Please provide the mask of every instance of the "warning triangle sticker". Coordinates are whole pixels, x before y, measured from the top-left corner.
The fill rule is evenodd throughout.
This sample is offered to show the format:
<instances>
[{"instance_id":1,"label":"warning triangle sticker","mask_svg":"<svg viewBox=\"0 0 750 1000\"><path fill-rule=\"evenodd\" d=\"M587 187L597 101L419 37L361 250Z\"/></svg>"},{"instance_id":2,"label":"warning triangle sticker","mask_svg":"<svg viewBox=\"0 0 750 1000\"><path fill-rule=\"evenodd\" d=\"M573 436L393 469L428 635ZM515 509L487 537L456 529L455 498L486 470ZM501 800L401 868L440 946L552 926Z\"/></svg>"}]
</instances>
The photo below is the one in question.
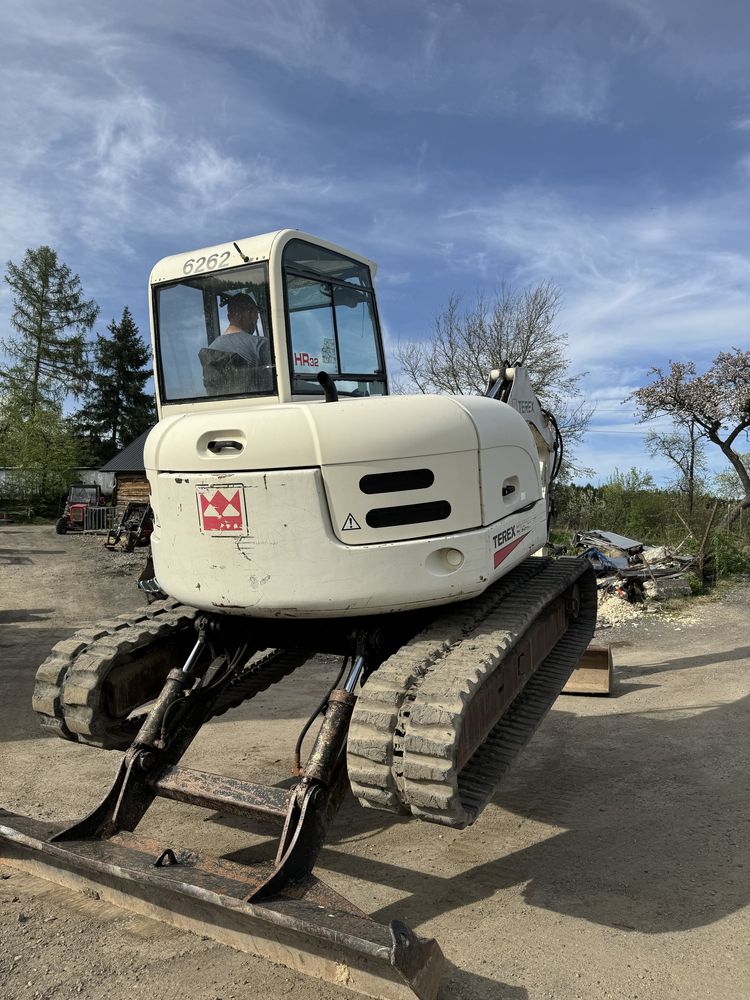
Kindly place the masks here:
<instances>
[{"instance_id":1,"label":"warning triangle sticker","mask_svg":"<svg viewBox=\"0 0 750 1000\"><path fill-rule=\"evenodd\" d=\"M361 527L351 513L349 513L342 527L342 530L361 530Z\"/></svg>"}]
</instances>

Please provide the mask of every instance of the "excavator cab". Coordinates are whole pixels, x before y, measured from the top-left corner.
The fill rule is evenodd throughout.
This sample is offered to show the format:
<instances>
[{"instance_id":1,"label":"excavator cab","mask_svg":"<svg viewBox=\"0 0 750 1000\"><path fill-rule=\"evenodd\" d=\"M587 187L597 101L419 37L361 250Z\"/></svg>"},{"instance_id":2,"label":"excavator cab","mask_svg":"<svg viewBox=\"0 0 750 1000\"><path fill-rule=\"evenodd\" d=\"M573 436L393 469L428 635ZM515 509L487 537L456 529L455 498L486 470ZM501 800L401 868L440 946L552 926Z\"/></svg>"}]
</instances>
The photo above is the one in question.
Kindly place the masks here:
<instances>
[{"instance_id":1,"label":"excavator cab","mask_svg":"<svg viewBox=\"0 0 750 1000\"><path fill-rule=\"evenodd\" d=\"M265 236L163 260L152 275L152 315L159 401L164 412L206 401L228 405L241 400L243 405L325 397L318 376L325 372L340 396L358 397L387 394L384 358L373 284L374 264L294 230Z\"/></svg>"}]
</instances>

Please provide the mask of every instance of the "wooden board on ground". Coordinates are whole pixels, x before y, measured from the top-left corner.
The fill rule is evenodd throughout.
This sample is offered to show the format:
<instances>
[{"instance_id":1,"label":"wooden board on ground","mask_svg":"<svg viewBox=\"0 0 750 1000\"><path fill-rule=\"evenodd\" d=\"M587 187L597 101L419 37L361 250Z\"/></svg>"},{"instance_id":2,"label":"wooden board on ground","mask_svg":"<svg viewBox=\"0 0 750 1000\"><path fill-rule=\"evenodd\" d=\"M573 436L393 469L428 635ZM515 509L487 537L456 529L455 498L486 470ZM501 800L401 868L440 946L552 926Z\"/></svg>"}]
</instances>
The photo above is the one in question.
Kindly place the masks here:
<instances>
[{"instance_id":1,"label":"wooden board on ground","mask_svg":"<svg viewBox=\"0 0 750 1000\"><path fill-rule=\"evenodd\" d=\"M590 643L562 691L563 694L584 694L609 695L612 689L613 675L613 664L611 648L608 644Z\"/></svg>"}]
</instances>

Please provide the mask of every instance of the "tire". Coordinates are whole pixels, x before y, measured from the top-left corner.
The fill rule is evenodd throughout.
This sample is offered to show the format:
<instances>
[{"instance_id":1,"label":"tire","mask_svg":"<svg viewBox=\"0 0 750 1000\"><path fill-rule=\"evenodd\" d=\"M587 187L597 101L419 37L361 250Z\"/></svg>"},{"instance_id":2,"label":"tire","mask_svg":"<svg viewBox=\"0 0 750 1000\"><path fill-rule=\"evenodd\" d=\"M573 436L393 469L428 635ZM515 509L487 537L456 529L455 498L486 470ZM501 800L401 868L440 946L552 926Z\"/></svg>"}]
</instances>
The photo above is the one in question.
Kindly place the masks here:
<instances>
[{"instance_id":1,"label":"tire","mask_svg":"<svg viewBox=\"0 0 750 1000\"><path fill-rule=\"evenodd\" d=\"M60 517L55 525L55 532L60 535L66 534L68 529L68 525L66 520L64 517Z\"/></svg>"}]
</instances>

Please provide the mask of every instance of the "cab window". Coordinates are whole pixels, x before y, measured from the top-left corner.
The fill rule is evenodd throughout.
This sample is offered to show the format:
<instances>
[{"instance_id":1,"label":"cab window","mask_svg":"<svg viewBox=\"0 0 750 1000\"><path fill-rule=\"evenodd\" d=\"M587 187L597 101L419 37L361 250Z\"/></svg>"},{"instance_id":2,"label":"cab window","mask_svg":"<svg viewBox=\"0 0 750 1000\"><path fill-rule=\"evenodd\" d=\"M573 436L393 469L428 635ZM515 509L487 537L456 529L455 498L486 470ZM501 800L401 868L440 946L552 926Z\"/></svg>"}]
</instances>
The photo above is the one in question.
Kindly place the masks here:
<instances>
[{"instance_id":1,"label":"cab window","mask_svg":"<svg viewBox=\"0 0 750 1000\"><path fill-rule=\"evenodd\" d=\"M325 370L335 382L339 393L354 395L380 395L386 392L385 374L380 336L369 268L333 252L295 239L284 250L283 262L289 334L290 369L292 374L293 392L315 394L323 392L316 380L318 373Z\"/></svg>"},{"instance_id":2,"label":"cab window","mask_svg":"<svg viewBox=\"0 0 750 1000\"><path fill-rule=\"evenodd\" d=\"M222 397L269 395L275 393L275 369L269 319L269 304L267 268L262 264L196 276L192 275L180 281L155 287L153 303L161 397L164 402L199 400L208 397Z\"/></svg>"}]
</instances>

